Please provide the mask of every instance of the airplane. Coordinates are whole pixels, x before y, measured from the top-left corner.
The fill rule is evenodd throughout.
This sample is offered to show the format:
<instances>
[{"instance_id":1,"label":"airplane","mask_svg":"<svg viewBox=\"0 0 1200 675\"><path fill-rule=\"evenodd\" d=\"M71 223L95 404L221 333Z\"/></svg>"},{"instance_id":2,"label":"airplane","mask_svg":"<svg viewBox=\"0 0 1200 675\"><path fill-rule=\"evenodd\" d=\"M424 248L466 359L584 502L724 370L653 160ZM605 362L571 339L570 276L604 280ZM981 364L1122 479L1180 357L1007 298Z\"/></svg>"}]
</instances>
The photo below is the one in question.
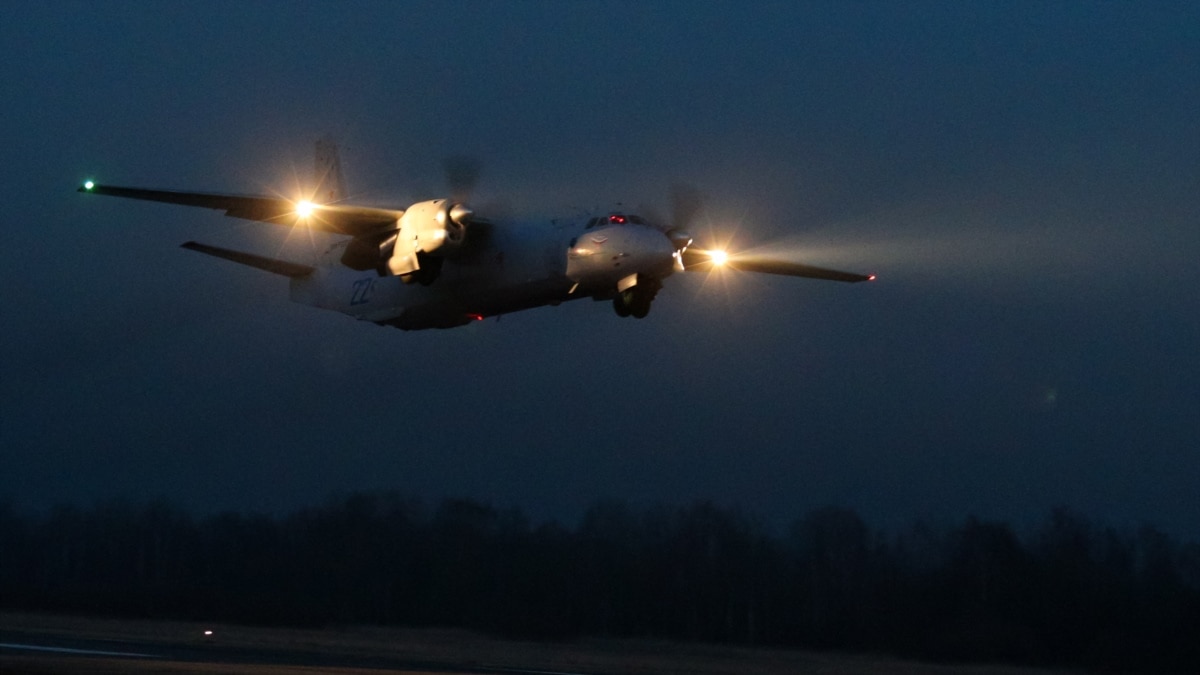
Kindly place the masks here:
<instances>
[{"instance_id":1,"label":"airplane","mask_svg":"<svg viewBox=\"0 0 1200 675\"><path fill-rule=\"evenodd\" d=\"M619 207L572 217L538 220L480 216L464 202L478 171L468 162L448 165L453 195L396 208L356 205L348 201L336 144L325 138L316 143L316 191L307 198L172 191L117 186L85 181L79 192L221 210L228 216L343 235L307 264L189 241L181 247L290 278L290 300L403 330L459 327L494 316L585 298L611 302L617 316L644 318L666 279L675 273L712 270L721 267L742 271L856 283L875 280L875 276L814 267L793 261L731 255L720 249L695 246L685 227L699 205L686 191L675 194L673 222Z\"/></svg>"}]
</instances>

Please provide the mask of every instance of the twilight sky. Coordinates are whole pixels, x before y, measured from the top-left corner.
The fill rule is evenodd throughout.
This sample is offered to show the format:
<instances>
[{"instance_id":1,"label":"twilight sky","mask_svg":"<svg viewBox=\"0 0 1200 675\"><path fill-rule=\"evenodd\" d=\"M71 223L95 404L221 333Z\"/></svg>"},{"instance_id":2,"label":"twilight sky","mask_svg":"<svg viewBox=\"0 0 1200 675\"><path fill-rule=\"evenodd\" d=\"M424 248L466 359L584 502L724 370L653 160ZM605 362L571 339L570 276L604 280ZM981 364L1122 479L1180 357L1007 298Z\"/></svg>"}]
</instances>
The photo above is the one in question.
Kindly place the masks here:
<instances>
[{"instance_id":1,"label":"twilight sky","mask_svg":"<svg viewBox=\"0 0 1200 675\"><path fill-rule=\"evenodd\" d=\"M4 210L0 261L0 497L24 508L115 497L166 497L192 510L286 510L352 489L391 489L432 499L462 495L569 522L600 497L675 504L710 498L778 524L826 503L852 507L880 527L974 515L1028 524L1060 504L1117 526L1147 522L1195 539L1200 523L1200 5L1191 2L673 3L612 2L146 3L49 2L0 8ZM708 207L696 230L794 252L810 263L878 273L876 284L852 285L773 277L671 277L647 321L619 320L605 302L539 309L452 330L408 333L289 303L284 279L177 249L187 239L303 259L310 242L280 229L202 210L76 195L83 178L150 187L251 193L285 189L310 172L313 140L330 132L340 141L349 189L365 199L401 203L443 192L442 159L467 153L485 166L476 201L546 214L613 203L664 205L672 182L702 188Z\"/></svg>"}]
</instances>

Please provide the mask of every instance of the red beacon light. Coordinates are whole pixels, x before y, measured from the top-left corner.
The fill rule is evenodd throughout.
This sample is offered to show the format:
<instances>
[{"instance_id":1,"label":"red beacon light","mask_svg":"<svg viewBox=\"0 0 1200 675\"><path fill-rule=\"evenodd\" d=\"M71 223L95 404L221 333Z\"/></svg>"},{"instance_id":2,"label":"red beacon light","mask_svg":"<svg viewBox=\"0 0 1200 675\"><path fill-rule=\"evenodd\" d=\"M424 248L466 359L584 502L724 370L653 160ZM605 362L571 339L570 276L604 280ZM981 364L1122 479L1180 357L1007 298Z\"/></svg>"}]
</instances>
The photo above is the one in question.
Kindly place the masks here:
<instances>
[{"instance_id":1,"label":"red beacon light","mask_svg":"<svg viewBox=\"0 0 1200 675\"><path fill-rule=\"evenodd\" d=\"M609 218L609 222L615 224L626 224L627 220L626 216L622 215L611 215Z\"/></svg>"}]
</instances>

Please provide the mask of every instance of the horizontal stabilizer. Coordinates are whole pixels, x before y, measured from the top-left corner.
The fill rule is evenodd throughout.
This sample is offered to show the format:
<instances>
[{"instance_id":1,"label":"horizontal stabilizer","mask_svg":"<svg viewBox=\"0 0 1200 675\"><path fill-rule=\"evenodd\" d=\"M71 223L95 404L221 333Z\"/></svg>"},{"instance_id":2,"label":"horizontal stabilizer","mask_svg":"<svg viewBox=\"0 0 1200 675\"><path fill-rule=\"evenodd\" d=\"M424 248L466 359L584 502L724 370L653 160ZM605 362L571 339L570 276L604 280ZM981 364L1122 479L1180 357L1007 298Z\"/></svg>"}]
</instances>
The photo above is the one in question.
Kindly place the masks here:
<instances>
[{"instance_id":1,"label":"horizontal stabilizer","mask_svg":"<svg viewBox=\"0 0 1200 675\"><path fill-rule=\"evenodd\" d=\"M253 267L272 273L294 278L307 276L314 271L314 267L287 261L269 258L253 254L202 244L192 240L181 245L182 248L210 255Z\"/></svg>"}]
</instances>

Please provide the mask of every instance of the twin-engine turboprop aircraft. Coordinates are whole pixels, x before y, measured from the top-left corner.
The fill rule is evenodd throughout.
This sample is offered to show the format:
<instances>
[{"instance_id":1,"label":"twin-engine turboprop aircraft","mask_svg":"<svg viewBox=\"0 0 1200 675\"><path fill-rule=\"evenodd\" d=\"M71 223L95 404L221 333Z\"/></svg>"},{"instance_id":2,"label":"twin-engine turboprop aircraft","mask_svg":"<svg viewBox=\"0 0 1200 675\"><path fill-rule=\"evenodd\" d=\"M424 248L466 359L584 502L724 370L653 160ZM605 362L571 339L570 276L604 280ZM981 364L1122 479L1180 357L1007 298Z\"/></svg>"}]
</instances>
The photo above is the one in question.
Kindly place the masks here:
<instances>
[{"instance_id":1,"label":"twin-engine turboprop aircraft","mask_svg":"<svg viewBox=\"0 0 1200 675\"><path fill-rule=\"evenodd\" d=\"M537 222L492 218L476 213L458 197L418 202L401 209L348 204L336 147L330 140L317 142L318 196L293 201L282 197L197 193L112 186L87 181L79 192L218 209L230 216L345 235L308 265L189 241L181 247L289 277L291 300L406 330L455 327L492 316L583 298L611 301L618 316L645 318L665 279L676 272L714 269L717 265L743 271L852 282L874 280L874 276L823 269L785 260L729 255L719 250L696 246L684 227L694 209L676 199L674 222L669 224L620 208L583 216ZM460 183L475 182L459 170Z\"/></svg>"}]
</instances>

